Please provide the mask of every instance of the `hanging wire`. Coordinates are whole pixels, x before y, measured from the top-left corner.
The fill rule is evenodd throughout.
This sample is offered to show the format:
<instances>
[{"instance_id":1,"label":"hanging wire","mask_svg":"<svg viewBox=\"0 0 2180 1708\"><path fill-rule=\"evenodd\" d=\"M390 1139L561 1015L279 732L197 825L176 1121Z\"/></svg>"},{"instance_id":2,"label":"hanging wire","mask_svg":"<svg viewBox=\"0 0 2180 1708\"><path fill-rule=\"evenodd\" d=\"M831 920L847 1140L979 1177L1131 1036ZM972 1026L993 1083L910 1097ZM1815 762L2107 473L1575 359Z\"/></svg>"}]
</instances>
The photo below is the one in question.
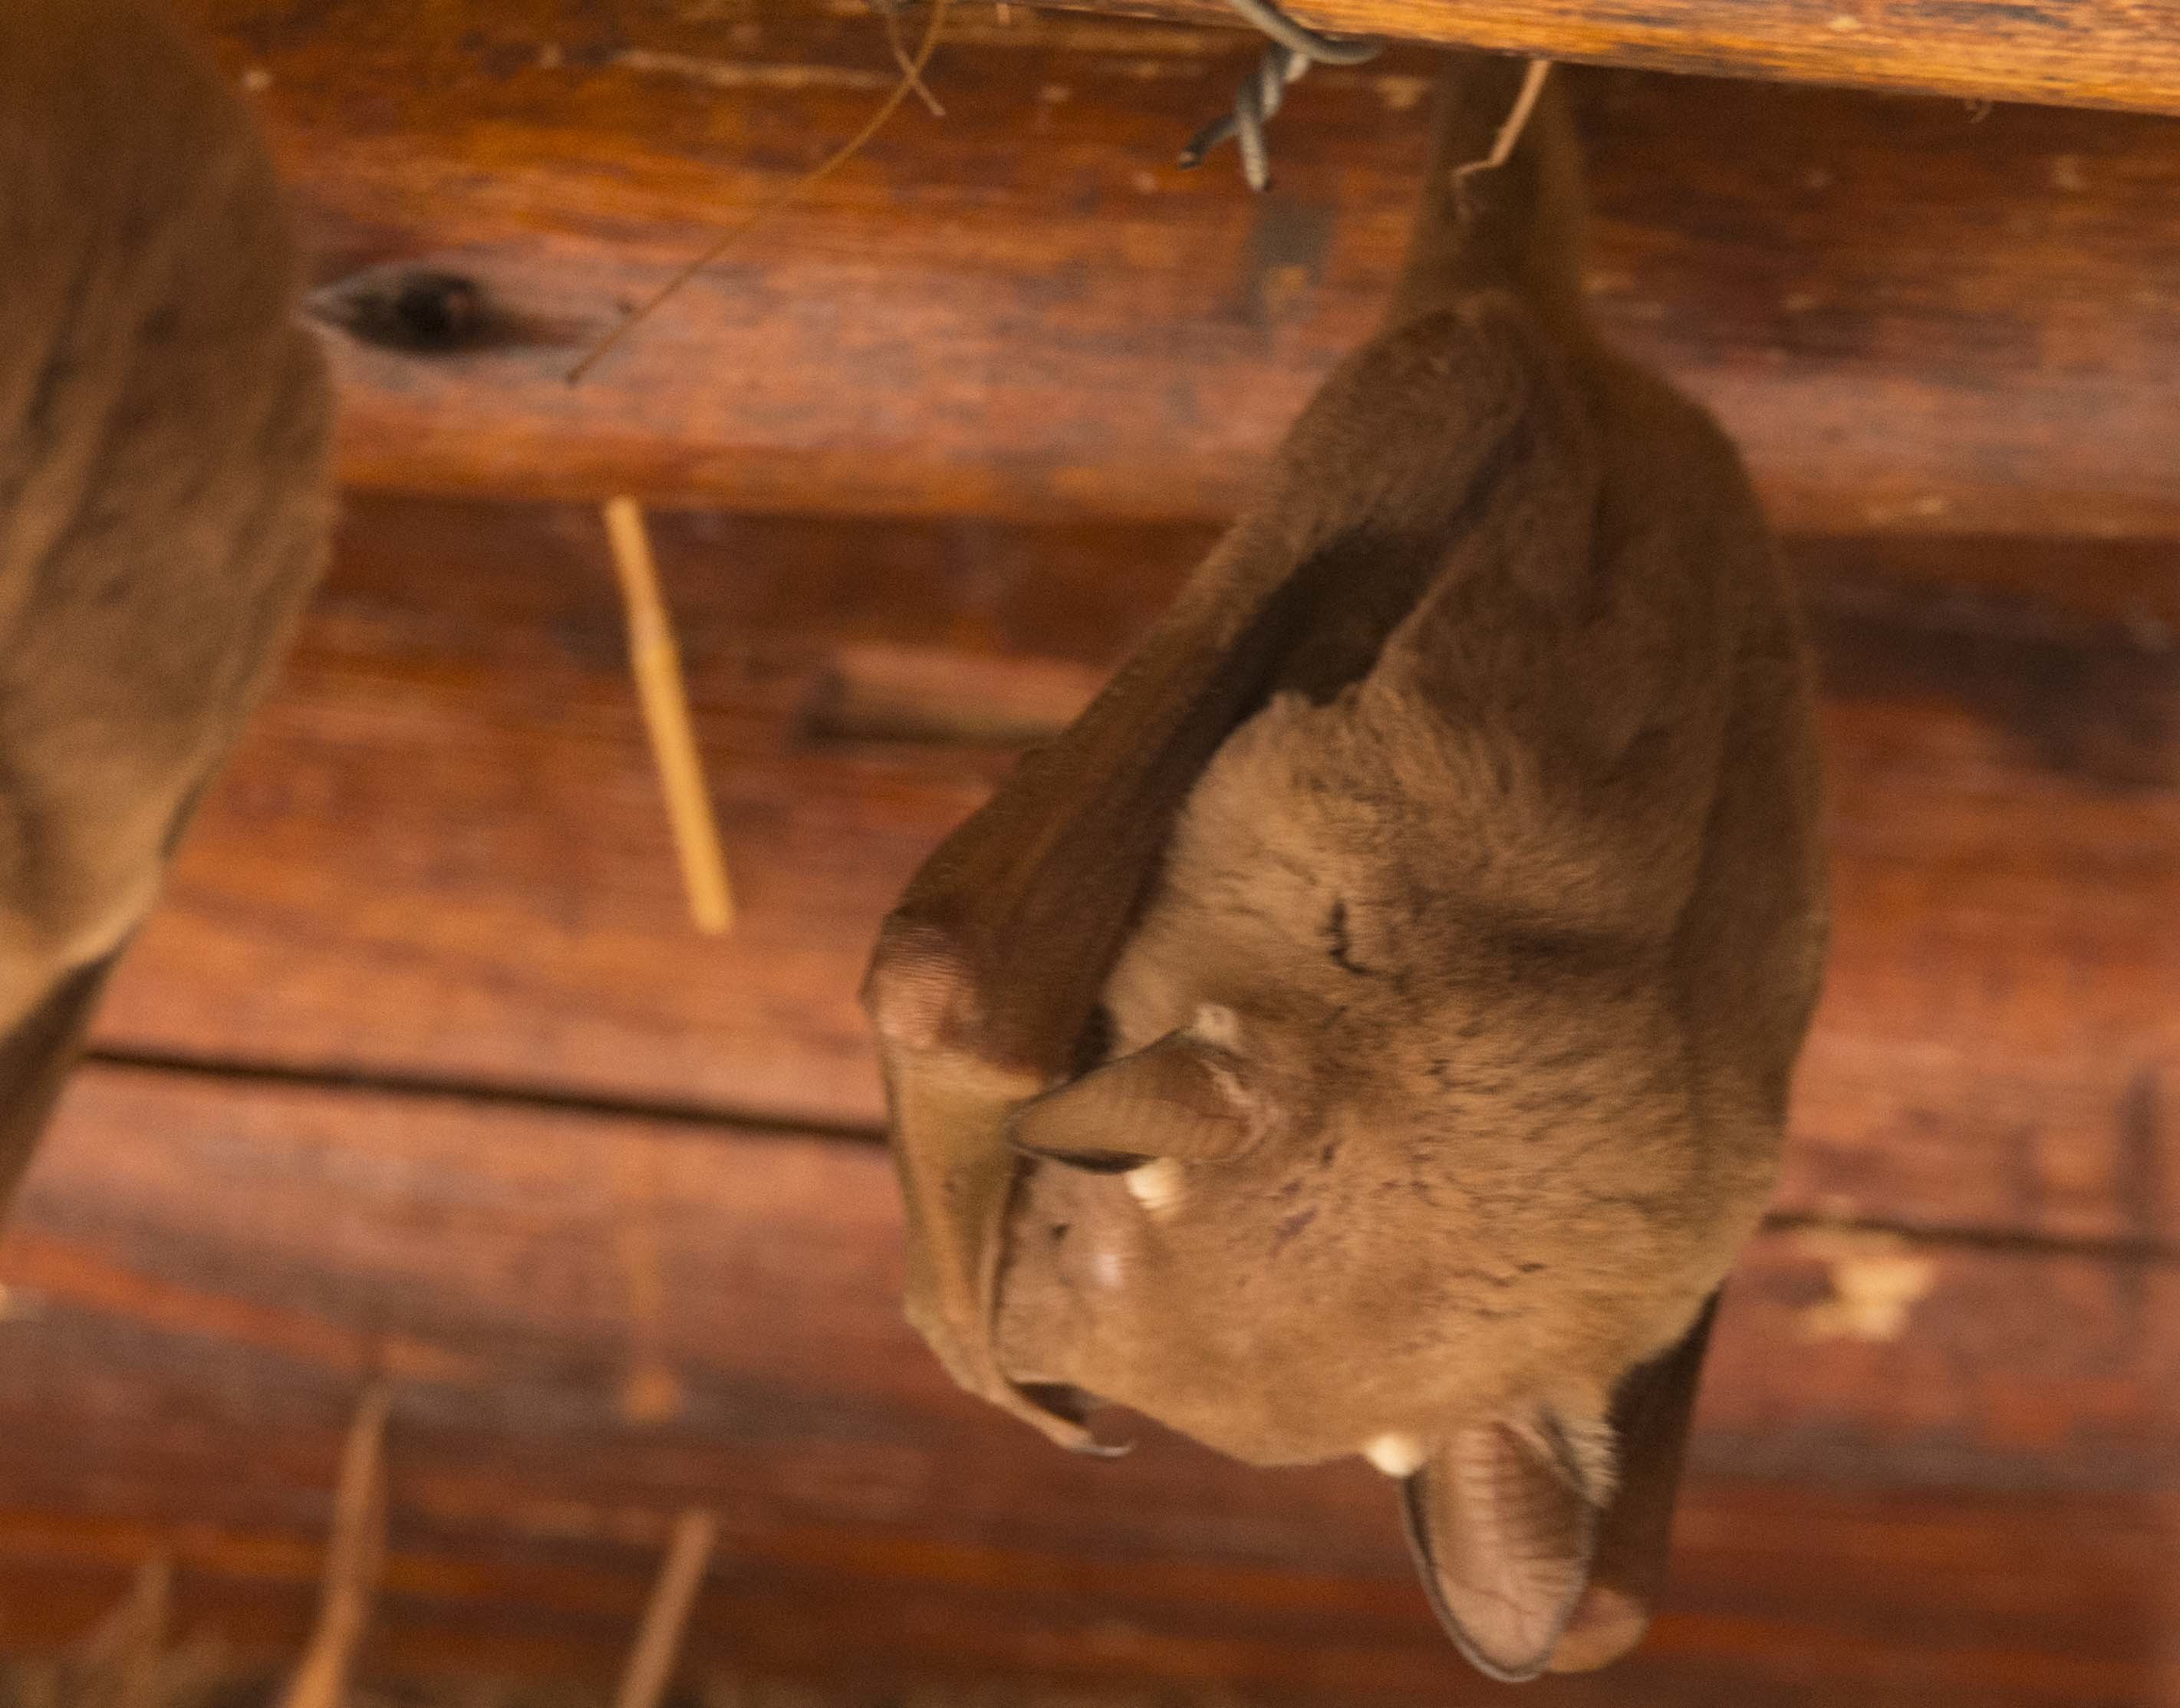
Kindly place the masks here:
<instances>
[{"instance_id":1,"label":"hanging wire","mask_svg":"<svg viewBox=\"0 0 2180 1708\"><path fill-rule=\"evenodd\" d=\"M1283 102L1285 91L1314 63L1354 65L1374 57L1384 45L1375 39L1324 36L1293 20L1269 0L1227 0L1231 8L1271 40L1258 63L1243 80L1231 112L1207 124L1183 149L1177 162L1184 169L1198 166L1214 147L1230 138L1236 141L1245 179L1252 189L1262 193L1270 186L1269 161L1264 127Z\"/></svg>"}]
</instances>

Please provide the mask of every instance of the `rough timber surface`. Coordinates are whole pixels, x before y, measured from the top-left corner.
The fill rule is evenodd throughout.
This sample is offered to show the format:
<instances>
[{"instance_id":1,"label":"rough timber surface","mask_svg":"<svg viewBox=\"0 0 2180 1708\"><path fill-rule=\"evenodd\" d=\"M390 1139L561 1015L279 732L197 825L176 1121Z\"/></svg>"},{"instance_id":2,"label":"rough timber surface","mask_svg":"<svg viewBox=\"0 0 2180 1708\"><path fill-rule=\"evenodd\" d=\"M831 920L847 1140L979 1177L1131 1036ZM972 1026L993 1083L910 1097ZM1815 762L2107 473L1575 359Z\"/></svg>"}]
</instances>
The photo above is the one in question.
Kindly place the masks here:
<instances>
[{"instance_id":1,"label":"rough timber surface","mask_svg":"<svg viewBox=\"0 0 2180 1708\"><path fill-rule=\"evenodd\" d=\"M375 486L504 496L600 497L619 490L749 510L1199 518L1230 514L1308 391L1381 313L1423 170L1434 55L1412 49L1299 85L1275 123L1275 190L1252 198L1225 158L1192 174L1171 167L1180 141L1226 105L1254 47L1237 32L963 4L930 73L946 116L910 102L857 161L762 222L577 388L563 381L575 357L725 226L775 195L862 124L895 74L882 30L866 8L548 0L390 9L376 0L183 0L261 113L313 244L338 332L348 477ZM1781 521L1806 531L2180 534L2179 130L2171 119L1617 72L1576 77L1593 166L1593 295L1607 330L1719 409ZM2174 25L2163 6L1786 5L1750 0L1710 12L1806 24L1853 15L1882 65L1909 64L1885 32L1917 18L1968 33L2002 21L2150 59ZM462 282L452 294L405 291L421 272Z\"/></svg>"},{"instance_id":2,"label":"rough timber surface","mask_svg":"<svg viewBox=\"0 0 2180 1708\"><path fill-rule=\"evenodd\" d=\"M368 1372L391 1379L393 1556L369 1665L604 1672L626 1640L672 1515L691 1504L719 1513L724 1541L696 1621L691 1662L834 1679L1004 1677L1101 1688L1214 1688L1267 1701L1500 1700L1461 1669L1415 1590L1385 1483L1359 1464L1254 1474L1164 1436L1116 1463L1071 1457L954 1390L900 1320L897 1207L889 1162L869 1144L529 1105L102 1067L79 1079L0 1252L0 1597L17 1647L78 1630L147 1552L174 1559L184 1628L208 1625L260 1650L294 1644L305 1619L342 1425ZM1524 1701L1620 1708L1739 1703L2168 1707L2179 1700L2180 1273L2170 1262L1830 1230L1781 1229L1758 1240L1729 1296L1703 1405L1675 1584L1651 1645L1612 1673L1537 1687Z\"/></svg>"},{"instance_id":3,"label":"rough timber surface","mask_svg":"<svg viewBox=\"0 0 2180 1708\"><path fill-rule=\"evenodd\" d=\"M1290 14L1323 31L1495 50L1596 64L1847 85L1879 91L2180 113L2180 20L2163 8L2123 0L2047 0L2025 5L2012 0L1657 0L1603 5L1570 0L1297 0ZM1051 0L1079 9L1192 22L1230 23L1233 12L1215 0Z\"/></svg>"}]
</instances>

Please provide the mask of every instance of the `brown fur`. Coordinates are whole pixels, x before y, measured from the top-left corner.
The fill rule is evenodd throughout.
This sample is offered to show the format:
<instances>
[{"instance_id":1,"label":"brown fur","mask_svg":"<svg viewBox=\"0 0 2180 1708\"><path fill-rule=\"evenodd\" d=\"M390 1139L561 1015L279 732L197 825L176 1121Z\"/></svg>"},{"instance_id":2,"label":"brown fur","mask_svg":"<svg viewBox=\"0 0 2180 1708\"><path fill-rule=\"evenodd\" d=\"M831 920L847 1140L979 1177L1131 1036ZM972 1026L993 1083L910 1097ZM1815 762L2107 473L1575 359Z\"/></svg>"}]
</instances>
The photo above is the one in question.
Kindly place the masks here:
<instances>
[{"instance_id":1,"label":"brown fur","mask_svg":"<svg viewBox=\"0 0 2180 1708\"><path fill-rule=\"evenodd\" d=\"M22 1163L107 963L147 910L189 808L237 729L321 561L327 521L328 395L318 350L294 314L297 282L273 177L239 102L159 12L129 0L37 0L0 13L0 1205Z\"/></svg>"},{"instance_id":2,"label":"brown fur","mask_svg":"<svg viewBox=\"0 0 2180 1708\"><path fill-rule=\"evenodd\" d=\"M967 1085L964 1062L1053 1084L1054 1063L1004 1018L1017 991L1049 1044L1069 1012L1048 988L1056 965L1103 998L1104 1063L1006 1118L1014 1141L1036 1161L1012 1198L1004 1229L917 1201L928 1129L900 1121L915 1232L953 1216L978 1268L933 1341L973 1387L1049 1385L1119 1401L1239 1458L1298 1464L1369 1450L1407 1478L1407 1504L1427 1584L1451 1630L1495 1674L1597 1663L1639 1637L1660 1557L1707 1315L1766 1199L1791 1072L1814 995L1824 939L1813 734L1801 645L1785 588L1736 455L1713 422L1662 382L1604 350L1581 311L1574 157L1564 113L1550 95L1512 163L1456 194L1450 167L1481 153L1515 69L1467 62L1449 83L1444 140L1418 244L1388 329L1327 382L1289 440L1268 494L1185 592L1175 614L988 827L966 830L911 891L873 981L899 1120L933 1083ZM1106 842L1082 852L1071 884L1055 815L1078 833L1157 838L1131 892ZM1131 728L1170 753L1192 729L1205 754L1154 783L1113 733ZM999 966L981 914L1056 925L1051 962L1039 937L1016 939L1013 969ZM1174 662L1191 643L1230 668L1187 678ZM1090 942L1068 908L1120 919ZM1063 802L1069 784L1111 809L1101 817ZM986 870L982 899L946 874ZM957 1122L948 1168L975 1151Z\"/></svg>"}]
</instances>

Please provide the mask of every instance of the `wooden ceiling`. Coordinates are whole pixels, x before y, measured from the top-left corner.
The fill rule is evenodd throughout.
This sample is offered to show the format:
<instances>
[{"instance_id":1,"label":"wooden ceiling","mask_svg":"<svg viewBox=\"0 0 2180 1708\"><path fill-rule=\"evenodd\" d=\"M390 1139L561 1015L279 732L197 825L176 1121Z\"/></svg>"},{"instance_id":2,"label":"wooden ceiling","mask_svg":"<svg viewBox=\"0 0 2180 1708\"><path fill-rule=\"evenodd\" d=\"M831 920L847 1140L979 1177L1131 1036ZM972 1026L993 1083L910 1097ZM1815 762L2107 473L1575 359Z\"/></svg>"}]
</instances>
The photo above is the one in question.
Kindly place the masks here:
<instances>
[{"instance_id":1,"label":"wooden ceiling","mask_svg":"<svg viewBox=\"0 0 2180 1708\"><path fill-rule=\"evenodd\" d=\"M645 496L741 509L1197 519L1227 515L1316 379L1372 325L1401 250L1422 162L1431 57L1412 50L1300 85L1274 125L1275 193L1252 198L1225 158L1190 174L1171 164L1181 140L1226 104L1254 47L1239 35L965 4L931 71L945 118L910 102L852 168L779 208L575 388L564 377L580 354L731 219L782 189L860 125L895 75L884 36L856 0L827 7L531 0L389 8L379 0L187 0L262 112L311 235L329 315L360 299L384 343L342 338L345 473L364 486L507 497ZM1584 82L1595 210L1592 291L1610 332L1717 408L1743 446L1775 517L1790 529L2171 535L2180 515L2180 157L2168 119L1616 73ZM371 315L418 272L466 280L482 297L432 349L433 315Z\"/></svg>"},{"instance_id":2,"label":"wooden ceiling","mask_svg":"<svg viewBox=\"0 0 2180 1708\"><path fill-rule=\"evenodd\" d=\"M839 1685L1005 1677L1098 1694L1305 1705L1500 1700L1459 1667L1415 1590L1383 1481L1355 1466L1264 1477L1161 1436L1117 1464L1076 1461L955 1392L898 1318L898 1218L856 984L878 918L920 857L1031 742L1073 714L1204 546L1317 376L1368 327L1402 242L1432 62L1416 49L1302 83L1274 125L1275 193L1169 164L1253 51L1231 31L966 4L930 77L946 117L907 107L866 157L767 221L578 387L566 366L713 232L817 161L883 96L892 61L863 8L728 0L185 0L266 120L310 235L346 402L343 540L284 680L203 810L0 1249L0 1646L79 1631L152 1551L174 1557L180 1620L269 1654L300 1636L341 1431L368 1370L394 1376L394 1557L370 1664L377 1671L607 1671L622 1651L674 1513L702 1503L724 1524L691 1661ZM1595 299L1615 335L1717 405L1747 448L1808 599L1823 666L1838 951L1800 1085L1780 1205L1730 1295L1704 1401L1672 1596L1651 1643L1619 1669L1505 1700L1616 1708L2176 1708L2180 1675L2180 134L2172 120L1616 72L1590 74L1580 96L1596 164ZM678 505L653 521L744 915L723 942L690 931L632 693L596 498L626 488ZM2000 8L1858 7L1870 29L1963 30ZM1615 27L1687 35L1688 7L1665 1Z\"/></svg>"},{"instance_id":3,"label":"wooden ceiling","mask_svg":"<svg viewBox=\"0 0 2180 1708\"><path fill-rule=\"evenodd\" d=\"M2166 113L2180 113L2180 22L2162 8L2118 0L2068 0L2025 4L2012 0L1646 0L1639 5L1581 0L1296 0L1288 14L1321 30L1532 54L1568 62L1748 78L1776 79L1974 99L2112 107ZM1225 0L1047 0L1045 3L1187 22L1231 23L1234 14Z\"/></svg>"}]
</instances>

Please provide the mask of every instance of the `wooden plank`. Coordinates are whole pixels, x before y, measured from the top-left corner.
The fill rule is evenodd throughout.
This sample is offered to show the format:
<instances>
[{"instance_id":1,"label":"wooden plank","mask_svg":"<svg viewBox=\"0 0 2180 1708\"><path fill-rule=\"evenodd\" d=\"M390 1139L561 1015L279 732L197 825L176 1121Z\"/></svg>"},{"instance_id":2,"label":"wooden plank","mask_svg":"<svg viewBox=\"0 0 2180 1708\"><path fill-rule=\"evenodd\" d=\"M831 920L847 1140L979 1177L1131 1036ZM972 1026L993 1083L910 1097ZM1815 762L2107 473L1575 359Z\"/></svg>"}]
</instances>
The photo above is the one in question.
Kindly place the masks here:
<instances>
[{"instance_id":1,"label":"wooden plank","mask_svg":"<svg viewBox=\"0 0 2180 1708\"><path fill-rule=\"evenodd\" d=\"M1697 1478L1683 1497L1674 1598L1643 1650L1599 1677L1542 1681L1518 1697L1469 1676L1400 1610L1412 1585L1323 1573L1164 1573L1150 1584L1020 1550L873 1550L824 1530L792 1537L784 1572L746 1563L698 1604L685 1668L693 1681L724 1684L706 1698L806 1708L884 1708L911 1688L919 1704L965 1697L984 1708L1049 1708L1054 1700L1210 1705L1380 1702L1541 1703L1553 1708L1835 1708L1843 1700L1885 1708L2166 1708L2180 1700L2170 1659L2172 1508L2095 1497L1840 1491ZM474 1699L480 1678L551 1678L559 1703L609 1677L634 1628L661 1518L619 1544L592 1544L548 1559L465 1535L443 1541L404 1513L365 1676L405 1684L394 1700L415 1701L419 1681L456 1681L447 1694ZM317 1545L308 1532L79 1518L23 1509L0 1511L0 1602L12 1615L5 1647L32 1654L79 1637L118 1599L136 1562L159 1548L179 1556L176 1628L215 1638L241 1673L273 1672L303 1639ZM929 1589L904 1579L918 1566L943 1580Z\"/></svg>"},{"instance_id":2,"label":"wooden plank","mask_svg":"<svg viewBox=\"0 0 2180 1708\"><path fill-rule=\"evenodd\" d=\"M364 321L381 342L339 336L348 477L377 486L592 499L619 491L751 509L1205 518L1230 513L1312 386L1381 312L1423 166L1432 56L1414 51L1311 76L1278 118L1274 194L1252 199L1227 163L1191 174L1170 166L1181 140L1226 105L1252 48L1233 33L964 6L933 70L946 118L911 104L857 162L764 222L575 390L563 381L575 357L728 223L779 191L862 124L894 74L882 31L858 3L809 11L731 0L675 9L539 0L412 12L395 30L372 0L185 0L261 108L330 284L376 268ZM1908 100L1621 72L1588 80L1581 95L1594 161L1594 299L1610 332L1716 406L1738 437L1776 514L1799 529L2170 535L2180 530L2180 263L2168 211L2180 195L2180 132L2164 119ZM1891 23L1951 15L1966 33L1990 7L1748 4L1721 15L1858 16L1890 66Z\"/></svg>"},{"instance_id":3,"label":"wooden plank","mask_svg":"<svg viewBox=\"0 0 2180 1708\"><path fill-rule=\"evenodd\" d=\"M2180 113L2180 19L2114 0L2066 5L2015 5L2001 0L1893 0L1882 4L1777 3L1773 0L1693 0L1602 7L1574 0L1498 0L1454 5L1445 0L1302 0L1287 8L1293 18L1329 33L1472 47L1569 61L1674 72L1787 80L1967 97ZM1049 0L1048 3L1187 22L1230 22L1234 14L1219 0Z\"/></svg>"},{"instance_id":4,"label":"wooden plank","mask_svg":"<svg viewBox=\"0 0 2180 1708\"><path fill-rule=\"evenodd\" d=\"M2180 1231L2180 1013L2171 997L2180 984L2180 659L2155 630L2067 620L2030 604L1923 598L1879 578L1811 585L1822 672L1836 935L1825 991L1798 1079L1784 1201L1936 1225L2032 1227L2050 1236L2174 1244Z\"/></svg>"},{"instance_id":5,"label":"wooden plank","mask_svg":"<svg viewBox=\"0 0 2180 1708\"><path fill-rule=\"evenodd\" d=\"M710 942L690 931L631 693L597 519L585 510L358 501L337 568L289 670L186 843L168 898L122 968L96 1035L105 1050L328 1073L543 1089L558 1095L874 1129L882 1118L874 1068L853 994L876 923L917 863L1012 760L1002 742L1069 716L1203 545L1197 530L814 524L695 514L658 518L659 549L745 912L734 936ZM1801 1086L1783 1202L1799 1211L2172 1248L2180 1233L2180 663L2160 634L2180 595L2163 552L1979 542L1945 553L1821 542L1807 557L1825 667L1838 947ZM2006 590L2035 581L2073 588L2073 612Z\"/></svg>"},{"instance_id":6,"label":"wooden plank","mask_svg":"<svg viewBox=\"0 0 2180 1708\"><path fill-rule=\"evenodd\" d=\"M1541 1703L1550 1708L1834 1708L1844 1700L1887 1708L2166 1708L2180 1699L2162 1645L2171 1620L2171 1508L2095 1497L1847 1492L1696 1479L1683 1497L1675 1596L1643 1649L1599 1677L1542 1681L1519 1698L1472 1677L1399 1611L1412 1585L1313 1573L1165 1573L1148 1587L1021 1550L906 1550L906 1564L945 1575L935 1588L917 1586L895 1560L823 1530L795 1535L780 1588L748 1563L698 1603L685 1667L692 1680L725 1685L706 1697L806 1708L884 1708L910 1688L924 1705L962 1696L985 1708L1048 1708L1055 1700L1210 1705L1380 1702ZM544 1562L466 1537L443 1542L405 1517L364 1671L416 1701L420 1678L473 1699L480 1678L550 1678L561 1703L608 1678L632 1631L657 1545L647 1539L584 1547ZM0 1510L0 1603L12 1614L6 1647L32 1654L79 1637L118 1600L135 1563L156 1548L179 1555L176 1626L216 1639L240 1672L272 1672L303 1639L316 1543L307 1533L73 1518L44 1511ZM774 1689L748 1692L751 1672Z\"/></svg>"},{"instance_id":7,"label":"wooden plank","mask_svg":"<svg viewBox=\"0 0 2180 1708\"><path fill-rule=\"evenodd\" d=\"M94 1067L78 1080L1 1249L0 1585L22 1642L52 1574L51 1630L154 1543L175 1549L185 1605L261 1645L295 1640L342 1426L367 1370L390 1370L398 1393L389 1450L395 1549L381 1656L602 1668L627 1635L672 1515L694 1503L721 1514L721 1561L696 1623L698 1663L832 1678L985 1675L1222 1687L1313 1700L1434 1699L1471 1689L1414 1591L1385 1483L1358 1464L1258 1475L1154 1433L1118 1463L1069 1457L954 1390L898 1318L898 1216L889 1164L875 1145L438 1097L244 1083L218 1076ZM1730 1296L1703 1405L1680 1576L1654 1645L1604 1681L1552 1687L1543 1700L1571 1703L2172 1703L2180 1507L2180 1270L2166 1261L1788 1229L1764 1238Z\"/></svg>"}]
</instances>

